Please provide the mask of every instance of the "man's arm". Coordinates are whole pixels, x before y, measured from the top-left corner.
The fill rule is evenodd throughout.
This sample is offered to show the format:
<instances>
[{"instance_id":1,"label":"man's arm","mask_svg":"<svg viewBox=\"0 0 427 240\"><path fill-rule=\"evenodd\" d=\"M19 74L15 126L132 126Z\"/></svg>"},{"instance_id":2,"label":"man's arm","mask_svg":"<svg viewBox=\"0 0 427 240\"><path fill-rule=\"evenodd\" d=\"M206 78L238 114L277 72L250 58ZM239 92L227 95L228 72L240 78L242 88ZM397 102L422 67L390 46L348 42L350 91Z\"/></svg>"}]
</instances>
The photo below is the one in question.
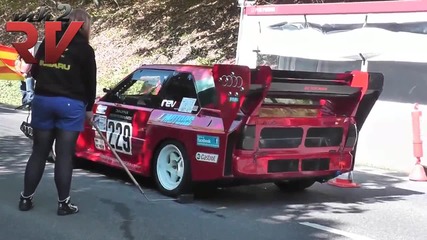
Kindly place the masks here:
<instances>
[{"instance_id":1,"label":"man's arm","mask_svg":"<svg viewBox=\"0 0 427 240\"><path fill-rule=\"evenodd\" d=\"M45 46L45 42L44 39L38 48L38 49L35 55L35 58L37 62L36 64L32 64L32 65L29 71L34 79L38 79L37 78L39 67L39 63L40 59L44 58Z\"/></svg>"},{"instance_id":2,"label":"man's arm","mask_svg":"<svg viewBox=\"0 0 427 240\"><path fill-rule=\"evenodd\" d=\"M87 106L86 111L92 111L92 110L96 96L96 92L97 82L96 80L97 76L97 68L94 50L90 47L90 51L88 51L86 70L83 76L85 79L86 87L85 85L86 91Z\"/></svg>"}]
</instances>

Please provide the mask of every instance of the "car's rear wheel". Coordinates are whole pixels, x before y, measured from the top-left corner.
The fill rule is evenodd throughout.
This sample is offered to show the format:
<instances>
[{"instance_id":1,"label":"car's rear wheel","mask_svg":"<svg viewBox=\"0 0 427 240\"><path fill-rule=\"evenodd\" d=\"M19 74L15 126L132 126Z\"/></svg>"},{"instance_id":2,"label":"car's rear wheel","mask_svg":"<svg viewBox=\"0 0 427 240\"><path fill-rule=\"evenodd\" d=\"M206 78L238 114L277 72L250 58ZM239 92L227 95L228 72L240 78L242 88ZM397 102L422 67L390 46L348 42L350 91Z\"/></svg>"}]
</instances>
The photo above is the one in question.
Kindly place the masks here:
<instances>
[{"instance_id":1,"label":"car's rear wheel","mask_svg":"<svg viewBox=\"0 0 427 240\"><path fill-rule=\"evenodd\" d=\"M156 185L157 185L161 193L168 196L175 197L181 194L186 193L190 190L191 184L191 179L190 162L187 154L184 147L179 142L175 141L167 141L160 146L154 157L153 174L155 178Z\"/></svg>"},{"instance_id":2,"label":"car's rear wheel","mask_svg":"<svg viewBox=\"0 0 427 240\"><path fill-rule=\"evenodd\" d=\"M312 186L316 181L314 180L309 179L305 180L298 180L284 181L280 181L273 183L283 192L299 192L303 191L308 188Z\"/></svg>"}]
</instances>

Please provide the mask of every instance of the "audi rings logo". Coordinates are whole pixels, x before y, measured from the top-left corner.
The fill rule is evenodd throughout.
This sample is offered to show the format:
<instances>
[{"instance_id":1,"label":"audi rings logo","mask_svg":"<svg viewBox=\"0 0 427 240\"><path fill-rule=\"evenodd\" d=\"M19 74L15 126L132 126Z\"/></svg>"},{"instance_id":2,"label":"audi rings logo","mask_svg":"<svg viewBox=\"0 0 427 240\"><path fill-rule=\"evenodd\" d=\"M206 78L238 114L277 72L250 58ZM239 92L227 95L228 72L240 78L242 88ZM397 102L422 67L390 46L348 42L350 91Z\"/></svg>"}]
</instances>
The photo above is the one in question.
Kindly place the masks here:
<instances>
[{"instance_id":1,"label":"audi rings logo","mask_svg":"<svg viewBox=\"0 0 427 240\"><path fill-rule=\"evenodd\" d=\"M219 78L219 82L222 86L226 87L241 88L242 88L243 84L243 80L241 76L236 76L232 71L230 75L224 75Z\"/></svg>"}]
</instances>

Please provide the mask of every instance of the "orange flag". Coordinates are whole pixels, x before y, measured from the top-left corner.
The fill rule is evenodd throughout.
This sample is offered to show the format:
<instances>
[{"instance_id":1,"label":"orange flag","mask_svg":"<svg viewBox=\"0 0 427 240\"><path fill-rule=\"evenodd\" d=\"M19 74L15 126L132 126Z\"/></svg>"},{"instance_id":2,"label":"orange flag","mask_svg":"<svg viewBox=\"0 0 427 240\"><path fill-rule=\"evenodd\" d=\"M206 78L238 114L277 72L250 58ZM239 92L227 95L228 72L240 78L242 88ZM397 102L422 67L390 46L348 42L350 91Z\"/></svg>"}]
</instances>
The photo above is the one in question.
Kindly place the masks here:
<instances>
[{"instance_id":1,"label":"orange flag","mask_svg":"<svg viewBox=\"0 0 427 240\"><path fill-rule=\"evenodd\" d=\"M18 54L16 50L12 47L8 47L0 44L0 80L24 80L24 76L18 71L16 70L15 65L15 61L18 57Z\"/></svg>"}]
</instances>

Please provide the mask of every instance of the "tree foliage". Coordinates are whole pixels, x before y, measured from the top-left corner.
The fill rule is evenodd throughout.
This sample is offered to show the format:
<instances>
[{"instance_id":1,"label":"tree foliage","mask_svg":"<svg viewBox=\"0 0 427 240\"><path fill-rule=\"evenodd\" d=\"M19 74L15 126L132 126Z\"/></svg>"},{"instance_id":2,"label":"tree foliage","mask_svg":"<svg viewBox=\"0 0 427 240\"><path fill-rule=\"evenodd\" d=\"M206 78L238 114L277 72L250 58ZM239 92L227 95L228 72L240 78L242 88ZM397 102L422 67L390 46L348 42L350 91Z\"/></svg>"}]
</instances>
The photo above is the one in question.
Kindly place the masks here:
<instances>
[{"instance_id":1,"label":"tree foliage","mask_svg":"<svg viewBox=\"0 0 427 240\"><path fill-rule=\"evenodd\" d=\"M365 2L368 0L258 0L254 2L257 5L276 4L299 4L318 3L331 3L350 2ZM369 0L370 2L377 1L394 1L392 0ZM403 1L405 0L401 0Z\"/></svg>"}]
</instances>

